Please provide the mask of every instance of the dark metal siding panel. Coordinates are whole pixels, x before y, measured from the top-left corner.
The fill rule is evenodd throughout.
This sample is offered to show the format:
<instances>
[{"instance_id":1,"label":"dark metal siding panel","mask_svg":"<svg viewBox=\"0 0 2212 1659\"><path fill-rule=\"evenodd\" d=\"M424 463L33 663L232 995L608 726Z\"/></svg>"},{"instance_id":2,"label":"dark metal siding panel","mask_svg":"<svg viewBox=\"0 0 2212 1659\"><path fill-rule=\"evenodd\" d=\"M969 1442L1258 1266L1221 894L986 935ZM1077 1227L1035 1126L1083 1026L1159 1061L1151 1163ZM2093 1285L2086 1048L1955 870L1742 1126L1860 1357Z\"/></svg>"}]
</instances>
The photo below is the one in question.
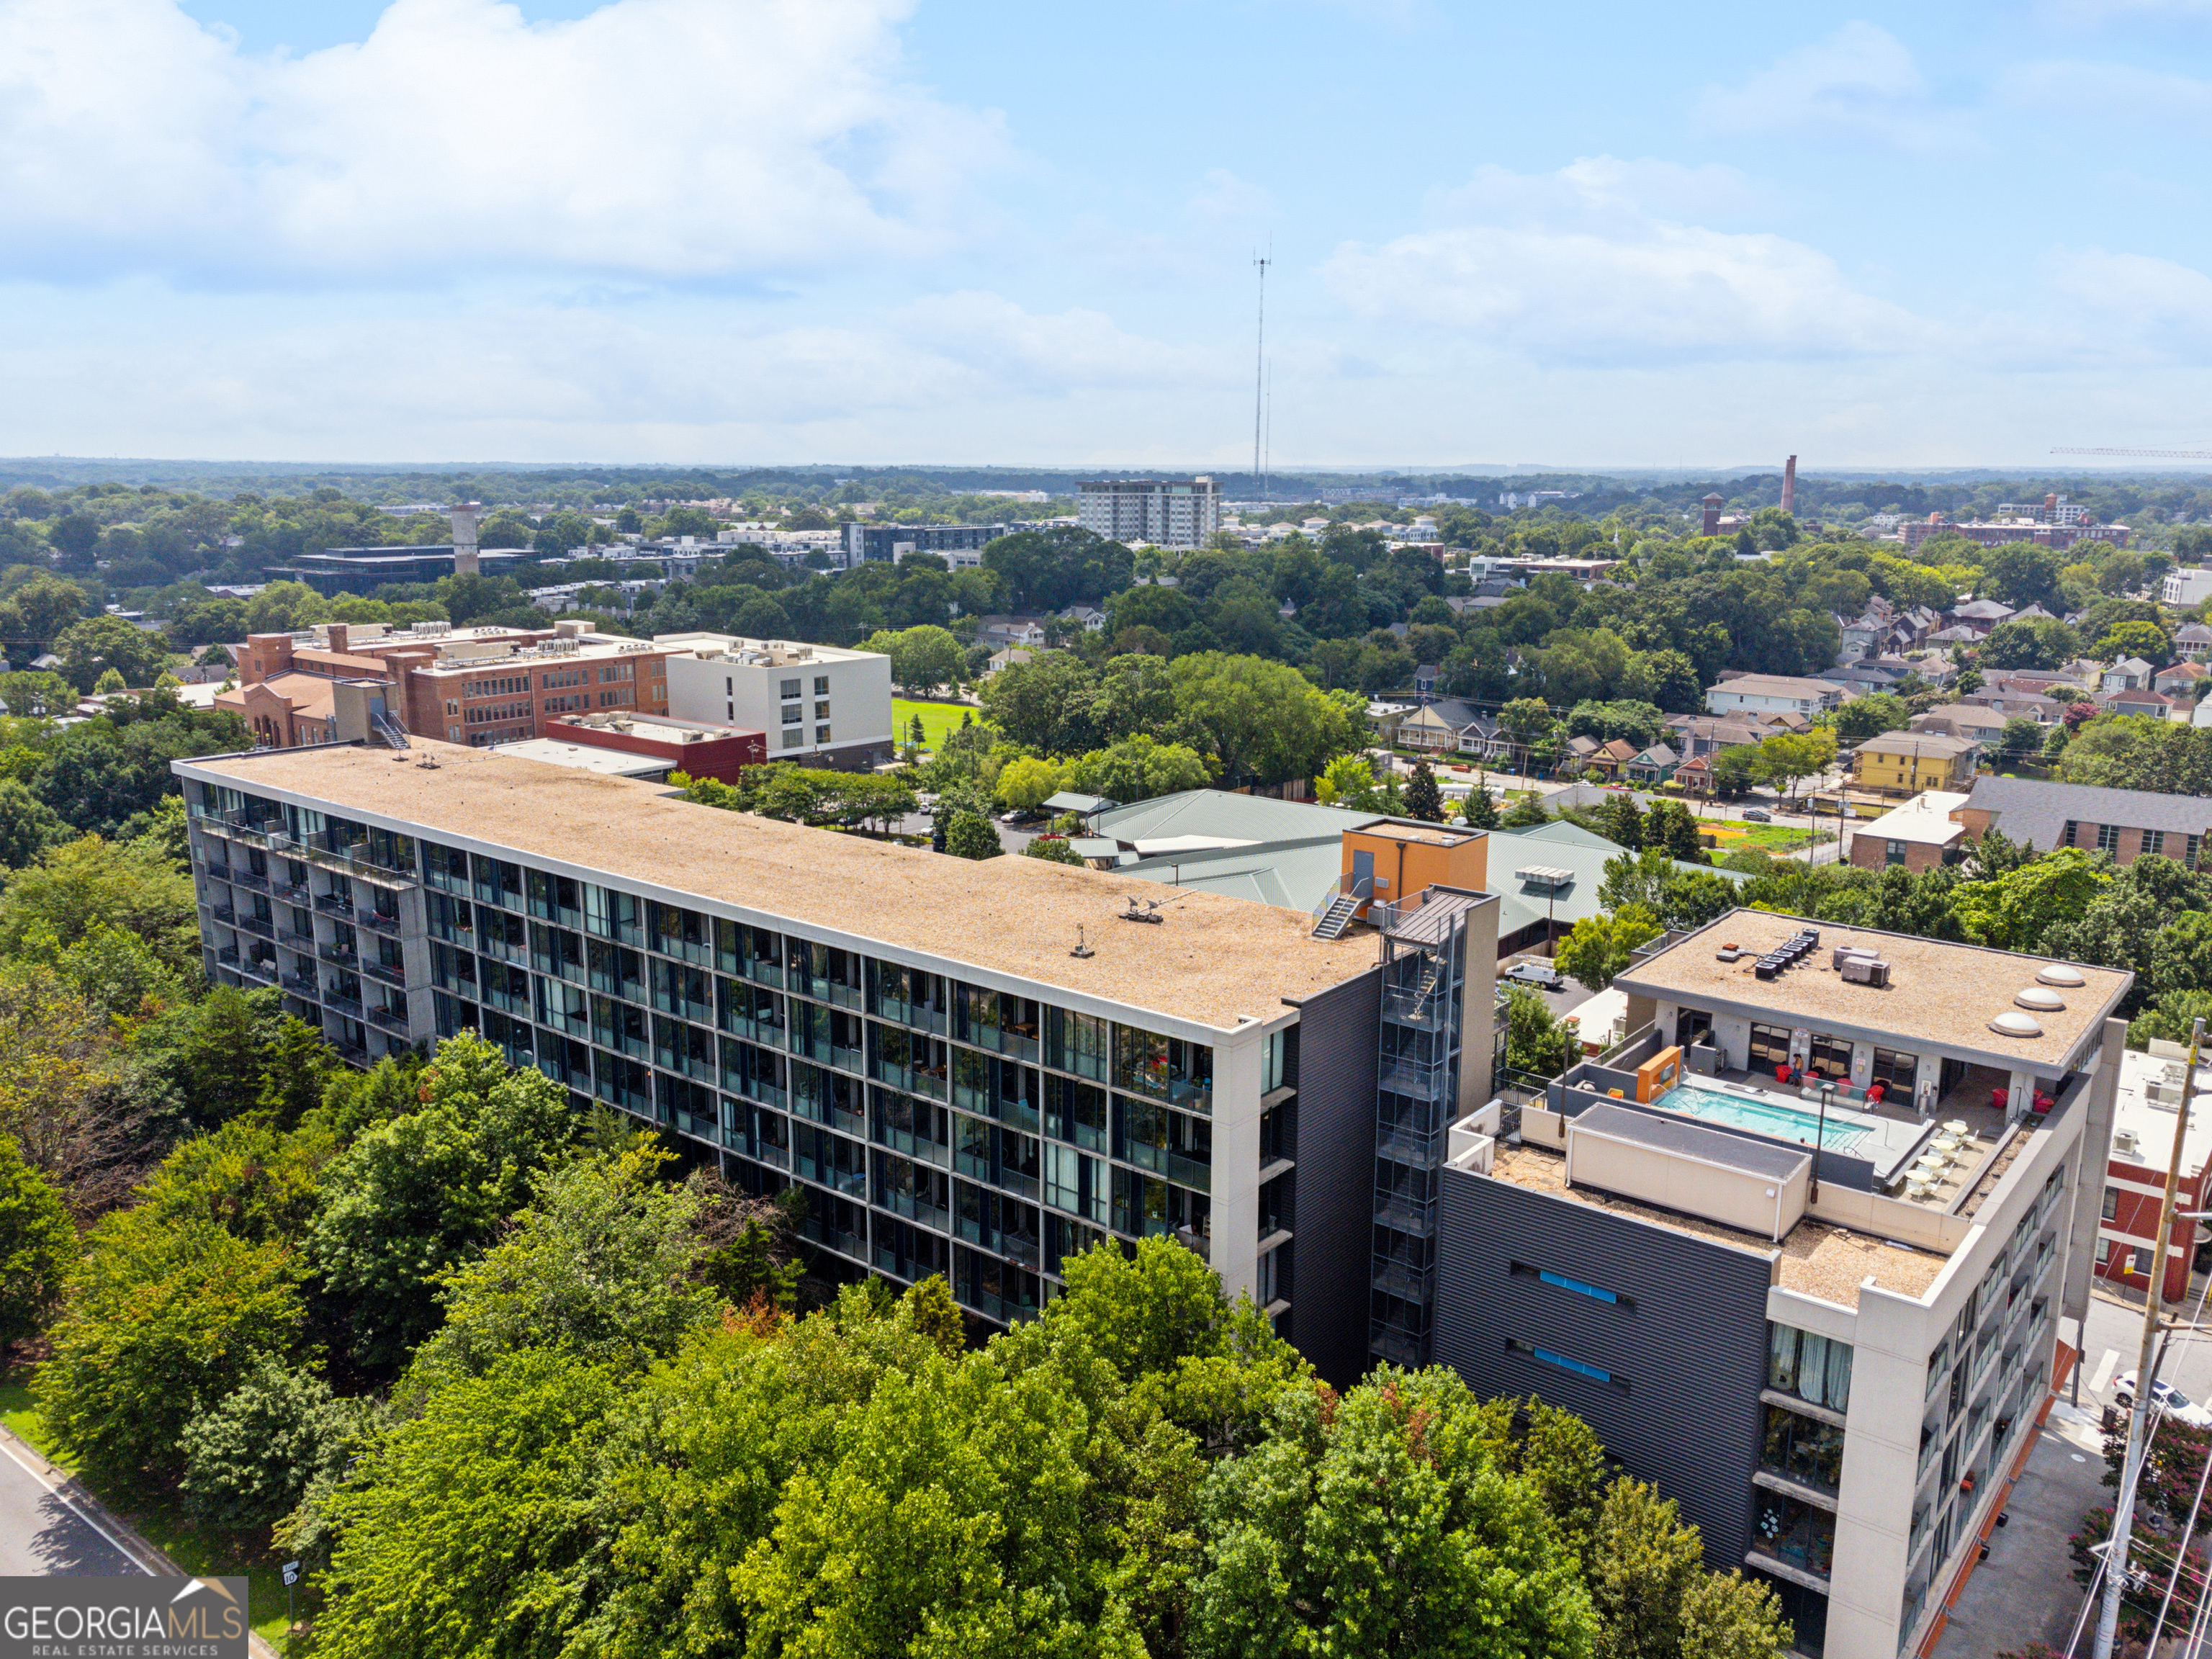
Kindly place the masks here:
<instances>
[{"instance_id":1,"label":"dark metal siding panel","mask_svg":"<svg viewBox=\"0 0 2212 1659\"><path fill-rule=\"evenodd\" d=\"M1366 1370L1380 989L1379 966L1304 1002L1299 1014L1293 1259L1296 1268L1288 1337L1332 1385L1346 1387Z\"/></svg>"},{"instance_id":2,"label":"dark metal siding panel","mask_svg":"<svg viewBox=\"0 0 2212 1659\"><path fill-rule=\"evenodd\" d=\"M1652 1481L1702 1532L1710 1563L1740 1565L1750 1542L1765 1355L1765 1304L1771 1269L1765 1258L1492 1178L1447 1169L1439 1202L1440 1248L1435 1352L1484 1397L1536 1394L1588 1420L1611 1455L1638 1478ZM1628 1379L1626 1393L1506 1349L1508 1340L1528 1341ZM1635 1299L1628 1310L1510 1271L1517 1260Z\"/></svg>"}]
</instances>

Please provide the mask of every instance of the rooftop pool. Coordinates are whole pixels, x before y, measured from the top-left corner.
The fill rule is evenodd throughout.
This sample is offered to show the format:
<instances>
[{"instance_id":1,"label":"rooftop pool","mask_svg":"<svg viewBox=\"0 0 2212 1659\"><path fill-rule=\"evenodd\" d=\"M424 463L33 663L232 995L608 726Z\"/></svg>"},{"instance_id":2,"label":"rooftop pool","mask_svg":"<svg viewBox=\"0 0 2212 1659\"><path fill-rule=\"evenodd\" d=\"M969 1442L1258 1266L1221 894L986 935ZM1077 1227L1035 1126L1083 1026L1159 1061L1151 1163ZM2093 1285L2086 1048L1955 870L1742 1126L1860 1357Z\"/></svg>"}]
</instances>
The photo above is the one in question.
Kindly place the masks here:
<instances>
[{"instance_id":1,"label":"rooftop pool","mask_svg":"<svg viewBox=\"0 0 2212 1659\"><path fill-rule=\"evenodd\" d=\"M1654 1105L1719 1125L1811 1147L1818 1139L1826 1150L1868 1158L1878 1165L1885 1164L1884 1121L1845 1107L1831 1106L1823 1126L1820 1112L1690 1079L1654 1101Z\"/></svg>"}]
</instances>

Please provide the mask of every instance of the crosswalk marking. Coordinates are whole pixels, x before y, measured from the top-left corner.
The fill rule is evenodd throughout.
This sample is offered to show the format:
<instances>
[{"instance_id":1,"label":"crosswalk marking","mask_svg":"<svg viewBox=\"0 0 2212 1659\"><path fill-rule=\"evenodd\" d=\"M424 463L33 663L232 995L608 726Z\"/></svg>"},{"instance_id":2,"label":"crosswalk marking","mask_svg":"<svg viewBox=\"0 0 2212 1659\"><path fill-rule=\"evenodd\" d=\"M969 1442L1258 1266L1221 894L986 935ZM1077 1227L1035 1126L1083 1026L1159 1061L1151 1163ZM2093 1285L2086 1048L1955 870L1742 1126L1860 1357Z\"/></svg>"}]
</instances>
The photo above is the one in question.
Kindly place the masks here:
<instances>
[{"instance_id":1,"label":"crosswalk marking","mask_svg":"<svg viewBox=\"0 0 2212 1659\"><path fill-rule=\"evenodd\" d=\"M2108 1348L2104 1352L2088 1384L2092 1391L2101 1392L2112 1376L2119 1358L2117 1349Z\"/></svg>"}]
</instances>

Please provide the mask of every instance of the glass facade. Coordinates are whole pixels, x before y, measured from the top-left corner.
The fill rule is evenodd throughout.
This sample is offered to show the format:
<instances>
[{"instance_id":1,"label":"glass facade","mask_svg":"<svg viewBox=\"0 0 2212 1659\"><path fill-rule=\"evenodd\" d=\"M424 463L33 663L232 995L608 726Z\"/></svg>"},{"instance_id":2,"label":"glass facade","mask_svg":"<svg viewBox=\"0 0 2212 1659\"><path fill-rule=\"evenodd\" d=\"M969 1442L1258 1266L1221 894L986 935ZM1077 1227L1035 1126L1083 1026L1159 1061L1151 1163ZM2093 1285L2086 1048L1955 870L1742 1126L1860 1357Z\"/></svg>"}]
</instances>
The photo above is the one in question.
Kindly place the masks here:
<instances>
[{"instance_id":1,"label":"glass facade","mask_svg":"<svg viewBox=\"0 0 2212 1659\"><path fill-rule=\"evenodd\" d=\"M471 1028L584 1100L599 1100L716 1150L733 1178L759 1192L805 1188L805 1237L851 1265L904 1279L945 1273L964 1305L994 1320L1022 1317L1054 1293L1060 1259L1107 1237L1172 1236L1204 1256L1212 1255L1213 1052L1207 1046L778 930L736 922L624 890L215 788L193 810L226 864L201 890L214 921L237 933L255 898L269 918L272 979L277 945L289 940L299 1006L356 1060L372 1060L365 1000L374 992L391 1047L408 1047L407 988L422 994L412 1034L434 1039ZM283 903L228 879L234 827L251 826L261 868L272 868ZM264 823L280 839L339 856L270 866ZM423 977L407 987L402 936L410 914ZM229 968L243 952L210 930L210 965ZM349 878L364 870L392 890L383 901Z\"/></svg>"}]
</instances>

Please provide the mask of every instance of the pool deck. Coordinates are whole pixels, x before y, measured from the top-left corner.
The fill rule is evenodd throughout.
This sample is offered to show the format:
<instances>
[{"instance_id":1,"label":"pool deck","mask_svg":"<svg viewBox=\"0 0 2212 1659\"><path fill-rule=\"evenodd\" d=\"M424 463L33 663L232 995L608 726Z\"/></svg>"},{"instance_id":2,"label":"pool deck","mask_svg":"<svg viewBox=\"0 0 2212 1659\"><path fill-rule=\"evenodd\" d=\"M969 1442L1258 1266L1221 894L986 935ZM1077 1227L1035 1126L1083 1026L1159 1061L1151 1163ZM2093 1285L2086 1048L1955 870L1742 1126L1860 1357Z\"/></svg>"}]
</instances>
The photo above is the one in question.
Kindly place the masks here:
<instances>
[{"instance_id":1,"label":"pool deck","mask_svg":"<svg viewBox=\"0 0 2212 1659\"><path fill-rule=\"evenodd\" d=\"M1878 1185L1887 1188L1896 1182L1921 1146L1948 1122L1964 1121L1969 1132L1958 1156L1923 1197L1912 1195L1899 1184L1892 1196L1947 1212L1974 1188L2005 1134L2007 1115L1989 1104L1986 1083L1972 1074L1938 1103L1934 1116L1924 1121L1907 1105L1884 1103L1869 1107L1863 1101L1832 1103L1831 1112L1845 1111L1856 1119L1874 1120L1885 1132L1882 1157L1873 1158ZM1818 1109L1817 1088L1809 1098L1795 1090L1777 1087L1770 1073L1722 1069L1707 1079L1686 1079L1690 1085L1705 1080L1751 1094L1762 1103L1800 1112Z\"/></svg>"}]
</instances>

